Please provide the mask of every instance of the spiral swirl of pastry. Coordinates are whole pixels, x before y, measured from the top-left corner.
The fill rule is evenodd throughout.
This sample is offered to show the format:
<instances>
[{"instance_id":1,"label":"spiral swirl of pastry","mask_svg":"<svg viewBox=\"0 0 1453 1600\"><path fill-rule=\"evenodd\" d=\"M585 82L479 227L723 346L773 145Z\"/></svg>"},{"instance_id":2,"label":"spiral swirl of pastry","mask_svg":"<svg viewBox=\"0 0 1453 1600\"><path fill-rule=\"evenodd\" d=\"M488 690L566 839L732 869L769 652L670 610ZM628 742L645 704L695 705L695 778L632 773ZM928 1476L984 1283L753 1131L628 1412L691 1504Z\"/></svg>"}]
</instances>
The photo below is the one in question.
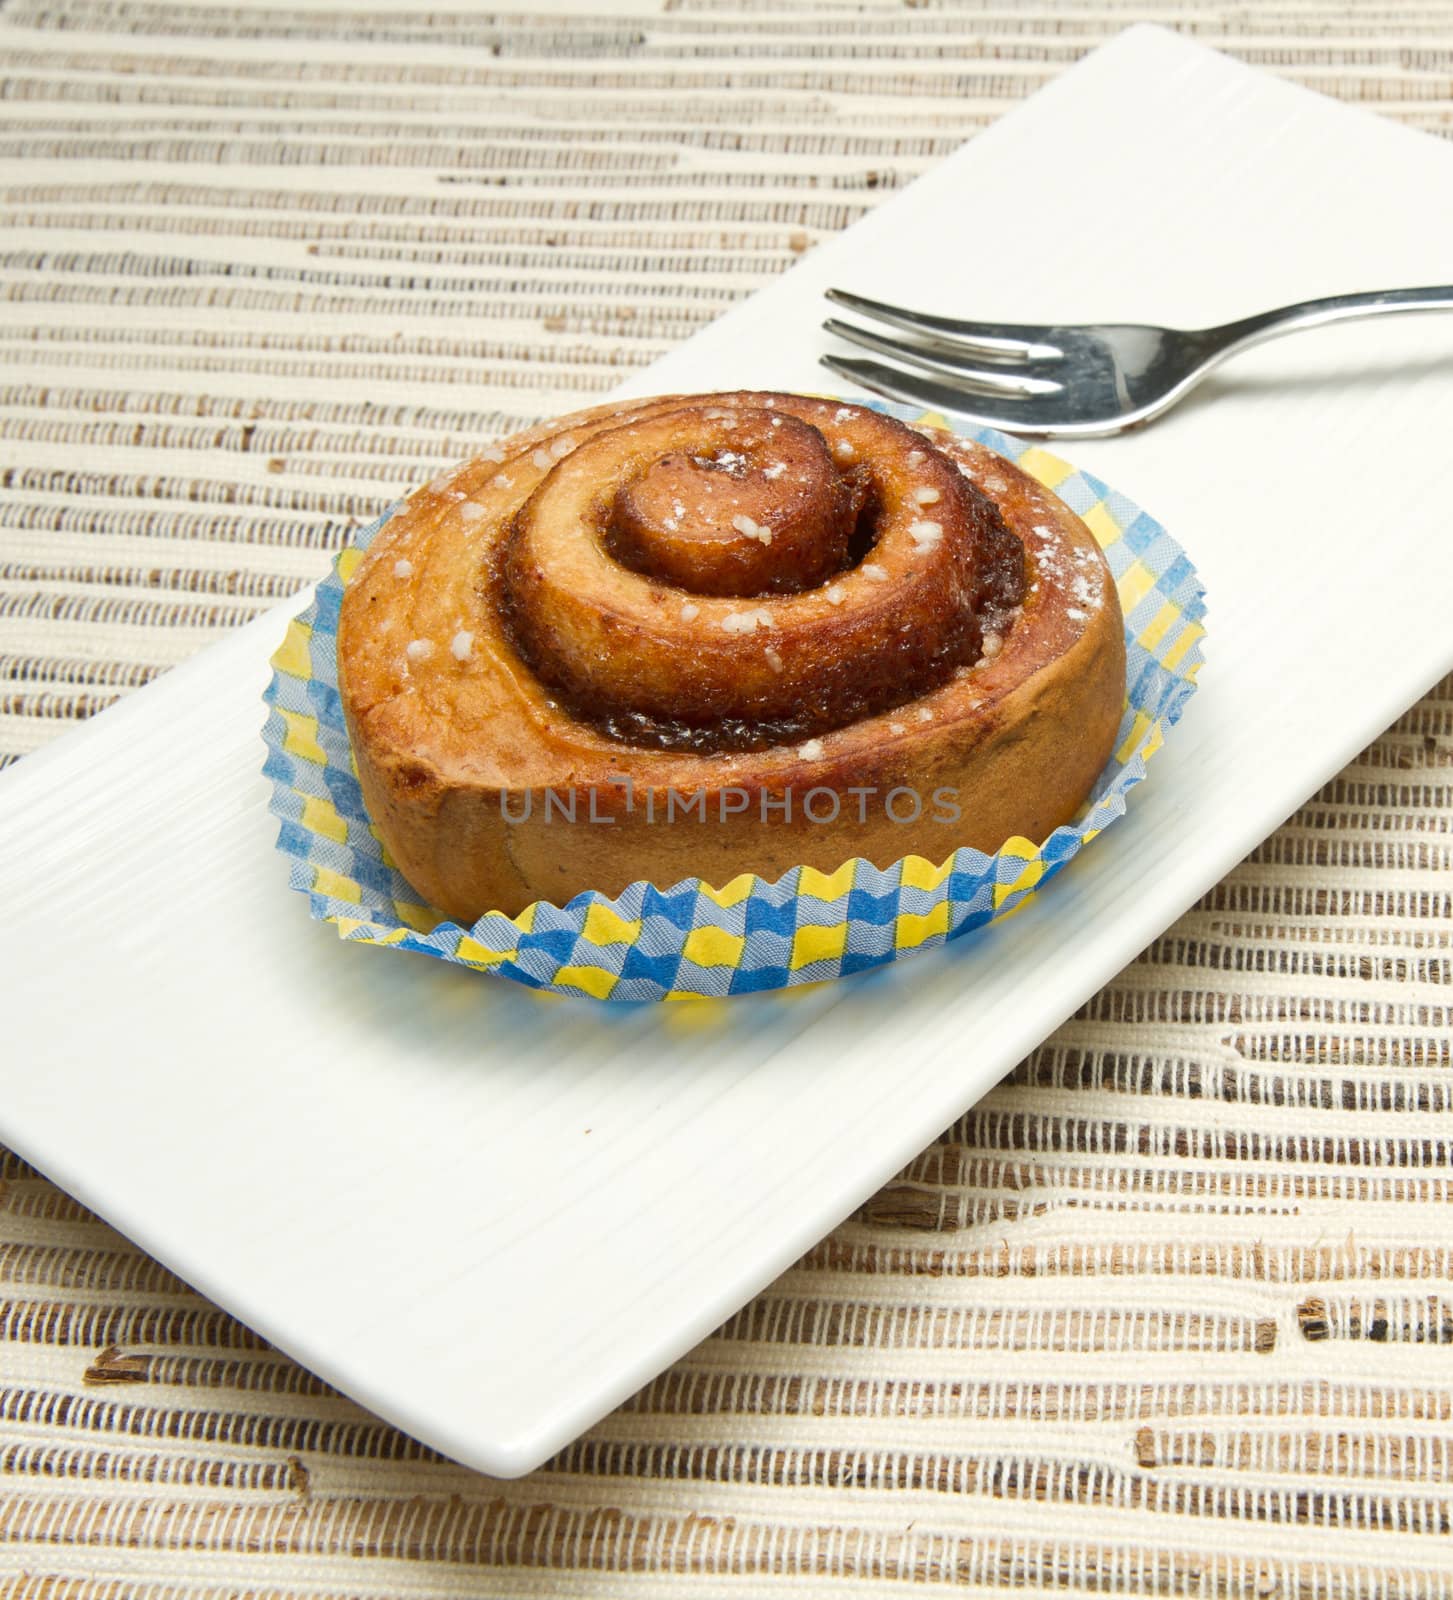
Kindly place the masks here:
<instances>
[{"instance_id":1,"label":"spiral swirl of pastry","mask_svg":"<svg viewBox=\"0 0 1453 1600\"><path fill-rule=\"evenodd\" d=\"M1114 586L1090 531L1052 494L993 452L935 427L910 427L862 406L784 393L741 392L647 400L581 412L506 439L414 493L375 539L344 592L337 636L340 690L364 797L381 838L422 896L460 918L636 881L776 873L805 862L828 870L855 854L886 864L913 850L939 860L960 843L992 850L1013 832L1041 838L1079 805L1112 746L1124 688L1124 646ZM948 790L963 798L954 825L903 827L863 797L912 793L913 808ZM583 800L590 825L564 829L528 800L547 791ZM802 809L805 795L845 796L840 824L823 828ZM696 798L673 826L672 796Z\"/></svg>"},{"instance_id":2,"label":"spiral swirl of pastry","mask_svg":"<svg viewBox=\"0 0 1453 1600\"><path fill-rule=\"evenodd\" d=\"M574 711L633 741L704 748L750 748L824 732L915 698L979 656L985 599L1007 607L1022 599L1022 556L991 505L942 454L901 423L861 408L786 396L741 395L630 419L581 441L550 469L516 514L499 563L500 595L522 654Z\"/></svg>"}]
</instances>

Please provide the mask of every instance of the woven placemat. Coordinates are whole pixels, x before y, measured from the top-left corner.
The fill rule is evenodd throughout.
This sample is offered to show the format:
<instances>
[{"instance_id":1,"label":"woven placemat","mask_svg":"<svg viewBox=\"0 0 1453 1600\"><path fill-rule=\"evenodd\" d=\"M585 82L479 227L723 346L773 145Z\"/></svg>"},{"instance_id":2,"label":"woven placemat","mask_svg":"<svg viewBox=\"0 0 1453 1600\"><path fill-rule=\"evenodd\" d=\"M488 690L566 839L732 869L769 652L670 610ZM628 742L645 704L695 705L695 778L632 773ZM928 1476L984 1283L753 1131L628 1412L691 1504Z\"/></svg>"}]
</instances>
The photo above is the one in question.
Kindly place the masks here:
<instances>
[{"instance_id":1,"label":"woven placemat","mask_svg":"<svg viewBox=\"0 0 1453 1600\"><path fill-rule=\"evenodd\" d=\"M870 1203L684 1360L529 1479L495 1483L435 1457L279 1356L15 1158L0 1154L0 1598L126 1600L887 1593L941 1585L965 1592L1324 1597L1453 1595L1452 991L1453 679L1424 700ZM1288 76L1425 128L1453 132L1453 5L1051 4L557 1L502 13L316 1L284 9L161 0L12 0L0 8L0 208L0 764L23 754L321 573L347 530L483 437L588 402L759 286L1126 23L1152 17Z\"/></svg>"}]
</instances>

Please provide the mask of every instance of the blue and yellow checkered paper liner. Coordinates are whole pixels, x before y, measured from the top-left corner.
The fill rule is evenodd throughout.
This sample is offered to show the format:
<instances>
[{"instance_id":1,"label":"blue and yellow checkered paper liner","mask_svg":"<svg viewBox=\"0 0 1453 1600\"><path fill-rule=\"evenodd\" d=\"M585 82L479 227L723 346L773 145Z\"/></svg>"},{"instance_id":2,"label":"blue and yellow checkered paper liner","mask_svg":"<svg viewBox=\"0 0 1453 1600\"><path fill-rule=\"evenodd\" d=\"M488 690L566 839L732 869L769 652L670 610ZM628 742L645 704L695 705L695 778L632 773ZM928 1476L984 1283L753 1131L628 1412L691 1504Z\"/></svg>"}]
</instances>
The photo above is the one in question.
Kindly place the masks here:
<instances>
[{"instance_id":1,"label":"blue and yellow checkered paper liner","mask_svg":"<svg viewBox=\"0 0 1453 1600\"><path fill-rule=\"evenodd\" d=\"M306 894L314 917L334 923L343 939L427 955L544 989L617 1001L726 996L813 983L858 972L953 939L1015 911L1116 817L1193 690L1203 634L1203 590L1186 555L1158 523L1124 497L1038 447L982 427L957 430L1018 463L1081 516L1102 545L1117 585L1127 631L1127 702L1114 754L1077 820L1039 843L1013 838L992 856L965 847L937 865L912 855L883 870L856 858L829 874L798 866L773 882L745 874L719 888L691 878L664 889L639 881L613 899L590 891L561 907L539 901L514 918L491 911L467 930L425 906L393 865L370 823L357 782L337 688L335 631L344 585L388 515L356 535L274 656L264 737L280 848L291 860L291 885ZM883 404L877 408L911 422L951 425L939 415Z\"/></svg>"}]
</instances>

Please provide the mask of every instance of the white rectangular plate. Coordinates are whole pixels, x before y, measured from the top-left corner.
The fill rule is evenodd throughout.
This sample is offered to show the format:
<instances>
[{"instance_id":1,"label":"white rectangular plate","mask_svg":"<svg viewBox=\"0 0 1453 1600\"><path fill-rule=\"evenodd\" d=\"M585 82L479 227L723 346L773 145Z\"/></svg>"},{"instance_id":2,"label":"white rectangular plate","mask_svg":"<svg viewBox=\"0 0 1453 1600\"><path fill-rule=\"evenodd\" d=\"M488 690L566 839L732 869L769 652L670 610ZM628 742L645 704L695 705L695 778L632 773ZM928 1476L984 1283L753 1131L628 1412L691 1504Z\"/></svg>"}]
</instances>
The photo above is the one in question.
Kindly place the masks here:
<instances>
[{"instance_id":1,"label":"white rectangular plate","mask_svg":"<svg viewBox=\"0 0 1453 1600\"><path fill-rule=\"evenodd\" d=\"M266 617L11 772L0 785L0 966L6 989L0 1135L203 1291L364 1404L465 1463L505 1476L529 1470L706 1334L889 1177L1449 667L1453 565L1444 462L1453 424L1453 320L1408 318L1311 334L1250 354L1145 434L1067 452L1163 519L1200 564L1212 602L1204 685L1123 819L1019 918L947 949L806 994L735 1001L709 1012L554 1001L430 961L340 943L287 888L261 777L260 694L283 617ZM820 288L831 283L967 316L1210 322L1321 292L1446 280L1453 257L1453 148L1298 91L1154 29L1133 29L631 385L631 392L737 386L823 389Z\"/></svg>"}]
</instances>

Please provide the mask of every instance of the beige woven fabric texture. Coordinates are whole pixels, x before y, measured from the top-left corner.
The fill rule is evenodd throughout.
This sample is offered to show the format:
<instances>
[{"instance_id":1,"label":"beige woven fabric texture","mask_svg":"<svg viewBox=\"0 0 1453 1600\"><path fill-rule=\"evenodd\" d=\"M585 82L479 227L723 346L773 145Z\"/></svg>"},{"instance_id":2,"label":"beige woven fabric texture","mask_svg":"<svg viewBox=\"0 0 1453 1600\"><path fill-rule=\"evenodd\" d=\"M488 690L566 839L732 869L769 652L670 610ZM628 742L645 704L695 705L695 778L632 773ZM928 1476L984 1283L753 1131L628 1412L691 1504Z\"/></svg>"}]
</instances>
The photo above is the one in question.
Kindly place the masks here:
<instances>
[{"instance_id":1,"label":"beige woven fabric texture","mask_svg":"<svg viewBox=\"0 0 1453 1600\"><path fill-rule=\"evenodd\" d=\"M965 1592L1316 1597L1453 1595L1453 1072L1449 1030L1453 680L1423 701L882 1193L691 1355L529 1479L494 1483L434 1457L283 1359L14 1157L0 1157L0 1598L38 1600L852 1594L957 1586ZM1453 5L1444 0L1366 4L888 0L555 0L508 12L309 0L274 9L192 0L7 0L0 21L0 762L18 758L319 574L346 529L491 434L590 400L751 292L1128 22L1160 20L1288 77L1434 132L1453 134Z\"/></svg>"}]
</instances>

